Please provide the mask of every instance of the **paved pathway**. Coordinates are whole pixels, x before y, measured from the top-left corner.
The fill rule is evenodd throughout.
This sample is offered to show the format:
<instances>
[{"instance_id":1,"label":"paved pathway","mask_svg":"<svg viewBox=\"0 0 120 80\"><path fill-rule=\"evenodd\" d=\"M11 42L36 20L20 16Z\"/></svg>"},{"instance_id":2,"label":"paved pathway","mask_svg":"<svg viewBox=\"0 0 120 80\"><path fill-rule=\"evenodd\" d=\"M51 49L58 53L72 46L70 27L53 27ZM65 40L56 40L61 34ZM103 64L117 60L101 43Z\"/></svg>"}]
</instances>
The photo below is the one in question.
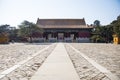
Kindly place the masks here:
<instances>
[{"instance_id":1,"label":"paved pathway","mask_svg":"<svg viewBox=\"0 0 120 80\"><path fill-rule=\"evenodd\" d=\"M43 64L38 70L35 74L31 79L32 80L80 80L78 75L77 74L71 61L69 57L63 44L62 43L58 43L58 44L51 54Z\"/></svg>"}]
</instances>

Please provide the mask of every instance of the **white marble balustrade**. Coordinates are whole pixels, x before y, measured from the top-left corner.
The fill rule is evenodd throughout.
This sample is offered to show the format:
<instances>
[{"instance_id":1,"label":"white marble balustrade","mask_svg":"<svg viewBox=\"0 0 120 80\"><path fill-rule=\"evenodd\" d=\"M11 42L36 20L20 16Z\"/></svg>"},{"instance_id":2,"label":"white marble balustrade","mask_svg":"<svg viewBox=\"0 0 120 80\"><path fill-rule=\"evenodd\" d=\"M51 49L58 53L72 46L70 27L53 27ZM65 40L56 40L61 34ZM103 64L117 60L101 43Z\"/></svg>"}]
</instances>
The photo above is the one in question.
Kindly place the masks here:
<instances>
[{"instance_id":1,"label":"white marble balustrade","mask_svg":"<svg viewBox=\"0 0 120 80\"><path fill-rule=\"evenodd\" d=\"M32 38L32 41L35 42L45 42L45 38ZM30 41L30 38L27 40Z\"/></svg>"},{"instance_id":2,"label":"white marble balustrade","mask_svg":"<svg viewBox=\"0 0 120 80\"><path fill-rule=\"evenodd\" d=\"M90 39L86 37L84 38L79 38L81 37L75 39L77 40L75 41L80 42L90 42Z\"/></svg>"},{"instance_id":3,"label":"white marble balustrade","mask_svg":"<svg viewBox=\"0 0 120 80\"><path fill-rule=\"evenodd\" d=\"M56 42L57 40L57 38L49 38L48 41L51 42Z\"/></svg>"},{"instance_id":4,"label":"white marble balustrade","mask_svg":"<svg viewBox=\"0 0 120 80\"><path fill-rule=\"evenodd\" d=\"M64 41L67 42L73 42L73 38L69 37L68 38L64 38Z\"/></svg>"}]
</instances>

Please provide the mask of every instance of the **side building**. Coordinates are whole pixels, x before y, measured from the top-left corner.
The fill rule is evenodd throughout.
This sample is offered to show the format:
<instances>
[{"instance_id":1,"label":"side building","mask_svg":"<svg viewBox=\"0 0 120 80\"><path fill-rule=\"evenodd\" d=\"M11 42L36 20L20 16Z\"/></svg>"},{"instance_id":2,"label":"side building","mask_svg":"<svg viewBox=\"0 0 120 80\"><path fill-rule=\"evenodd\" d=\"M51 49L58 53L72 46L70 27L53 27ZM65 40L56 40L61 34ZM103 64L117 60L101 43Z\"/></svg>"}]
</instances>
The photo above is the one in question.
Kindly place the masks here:
<instances>
[{"instance_id":1,"label":"side building","mask_svg":"<svg viewBox=\"0 0 120 80\"><path fill-rule=\"evenodd\" d=\"M84 18L82 19L39 19L39 17L36 24L38 25L38 28L39 26L42 30L43 28L43 33L39 35L41 36L38 36L42 38L40 39L44 38L45 41L53 42L55 41L70 42L90 42L91 31L93 28L92 26L86 25L85 19Z\"/></svg>"}]
</instances>

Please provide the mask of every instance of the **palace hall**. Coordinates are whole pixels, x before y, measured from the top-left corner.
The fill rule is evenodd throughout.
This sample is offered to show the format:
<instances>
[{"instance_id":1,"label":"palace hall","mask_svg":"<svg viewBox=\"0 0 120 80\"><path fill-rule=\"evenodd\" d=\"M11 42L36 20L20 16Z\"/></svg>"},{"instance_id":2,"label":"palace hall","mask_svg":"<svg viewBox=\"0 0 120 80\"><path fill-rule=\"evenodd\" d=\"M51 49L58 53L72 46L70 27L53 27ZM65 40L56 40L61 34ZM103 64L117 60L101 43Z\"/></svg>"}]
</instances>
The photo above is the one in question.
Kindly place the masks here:
<instances>
[{"instance_id":1,"label":"palace hall","mask_svg":"<svg viewBox=\"0 0 120 80\"><path fill-rule=\"evenodd\" d=\"M44 41L55 42L53 41L64 42L90 42L91 32L93 28L92 26L87 25L84 18L82 19L39 19L38 17L37 21L36 25L37 24L39 28L43 29L43 34L42 32L40 36L36 36L40 39L38 40L42 39L41 40L43 39Z\"/></svg>"}]
</instances>

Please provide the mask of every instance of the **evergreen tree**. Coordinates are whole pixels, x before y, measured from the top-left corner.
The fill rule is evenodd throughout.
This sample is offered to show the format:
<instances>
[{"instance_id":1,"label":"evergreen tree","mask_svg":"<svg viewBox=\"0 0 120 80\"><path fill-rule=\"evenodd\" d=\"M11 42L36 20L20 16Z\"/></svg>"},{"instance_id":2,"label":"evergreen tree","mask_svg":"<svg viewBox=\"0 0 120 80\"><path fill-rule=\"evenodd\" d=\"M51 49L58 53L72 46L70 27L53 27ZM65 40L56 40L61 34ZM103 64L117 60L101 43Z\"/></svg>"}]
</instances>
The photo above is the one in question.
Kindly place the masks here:
<instances>
[{"instance_id":1,"label":"evergreen tree","mask_svg":"<svg viewBox=\"0 0 120 80\"><path fill-rule=\"evenodd\" d=\"M31 22L27 21L23 21L19 26L19 33L18 31L19 36L24 37L29 37L30 38L30 42L32 42L32 34L35 32L42 32L42 29L41 29L35 24Z\"/></svg>"},{"instance_id":2,"label":"evergreen tree","mask_svg":"<svg viewBox=\"0 0 120 80\"><path fill-rule=\"evenodd\" d=\"M95 20L94 23L94 25L95 27L100 26L100 21L99 20Z\"/></svg>"}]
</instances>

